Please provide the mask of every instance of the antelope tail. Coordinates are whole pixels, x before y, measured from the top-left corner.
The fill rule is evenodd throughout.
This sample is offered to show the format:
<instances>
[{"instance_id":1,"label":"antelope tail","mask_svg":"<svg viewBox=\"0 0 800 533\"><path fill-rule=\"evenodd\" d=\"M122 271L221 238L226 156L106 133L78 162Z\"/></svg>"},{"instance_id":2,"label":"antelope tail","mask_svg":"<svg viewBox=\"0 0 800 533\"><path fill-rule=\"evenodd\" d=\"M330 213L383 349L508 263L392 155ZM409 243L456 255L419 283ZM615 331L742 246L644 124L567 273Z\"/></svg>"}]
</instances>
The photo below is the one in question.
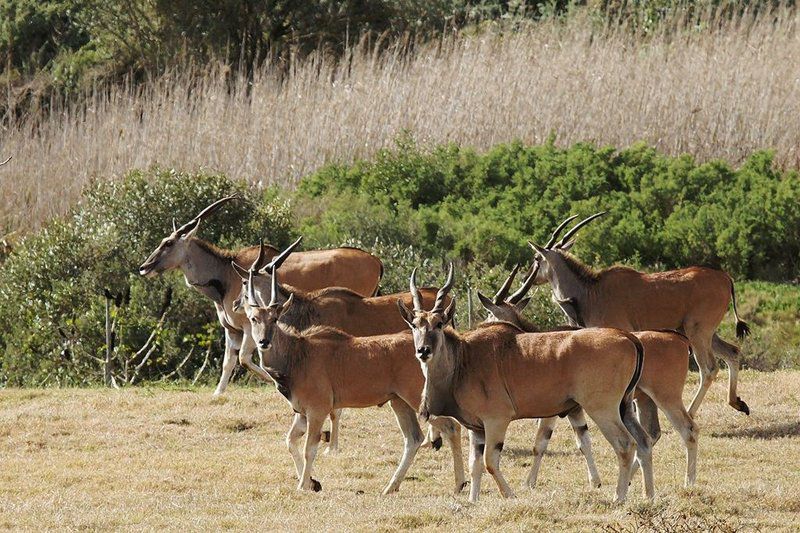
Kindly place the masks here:
<instances>
[{"instance_id":1,"label":"antelope tail","mask_svg":"<svg viewBox=\"0 0 800 533\"><path fill-rule=\"evenodd\" d=\"M730 288L732 300L733 307L734 317L736 321L736 337L741 340L750 334L750 329L748 324L744 321L739 318L738 314L737 307L734 284L732 277L730 280Z\"/></svg>"},{"instance_id":2,"label":"antelope tail","mask_svg":"<svg viewBox=\"0 0 800 533\"><path fill-rule=\"evenodd\" d=\"M626 410L626 406L633 400L633 393L640 379L643 367L644 347L638 338L628 333L627 336L635 346L636 352L636 364L632 378L626 389L622 402L620 404L620 416L624 418L624 414Z\"/></svg>"},{"instance_id":3,"label":"antelope tail","mask_svg":"<svg viewBox=\"0 0 800 533\"><path fill-rule=\"evenodd\" d=\"M379 258L378 260L380 265L380 271L378 279L378 282L372 295L373 297L381 295L380 284L384 275L384 266L382 262Z\"/></svg>"}]
</instances>

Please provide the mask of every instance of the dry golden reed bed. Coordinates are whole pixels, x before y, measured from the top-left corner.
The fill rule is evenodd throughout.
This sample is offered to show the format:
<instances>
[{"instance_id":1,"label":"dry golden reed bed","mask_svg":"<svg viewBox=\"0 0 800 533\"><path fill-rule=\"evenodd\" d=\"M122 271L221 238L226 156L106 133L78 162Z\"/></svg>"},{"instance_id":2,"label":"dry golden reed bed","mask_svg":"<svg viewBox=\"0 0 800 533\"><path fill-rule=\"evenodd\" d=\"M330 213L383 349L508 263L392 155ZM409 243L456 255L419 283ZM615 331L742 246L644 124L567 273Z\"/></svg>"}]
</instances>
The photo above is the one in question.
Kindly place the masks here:
<instances>
[{"instance_id":1,"label":"dry golden reed bed","mask_svg":"<svg viewBox=\"0 0 800 533\"><path fill-rule=\"evenodd\" d=\"M223 528L257 530L306 530L337 529L386 530L405 528L479 530L491 527L508 530L531 529L639 531L658 530L687 531L691 529L790 531L800 527L800 372L761 373L744 371L739 392L754 409L750 419L723 405L724 385L714 385L698 419L702 429L698 483L694 490L682 490L684 458L678 435L668 429L656 449L657 498L652 505L642 500L640 479L635 480L629 504L620 507L610 504L615 464L609 447L594 431L595 447L605 485L597 491L586 488L584 463L572 444L568 423L559 424L540 476L537 492L519 491L517 500L502 501L492 480L487 478L480 503L469 505L466 495L450 496L451 476L449 450L423 449L399 493L385 498L378 494L398 461L403 443L388 407L346 412L344 420L340 456L319 456L315 475L324 483L322 494L295 493L294 469L282 439L291 417L290 409L272 388L233 388L226 398L212 401L209 389L192 390L135 388L126 390L0 390L0 529L124 529L217 530ZM515 485L522 483L531 460L532 421L512 423L502 464Z\"/></svg>"},{"instance_id":2,"label":"dry golden reed bed","mask_svg":"<svg viewBox=\"0 0 800 533\"><path fill-rule=\"evenodd\" d=\"M445 38L433 45L423 45L410 57L391 52L378 59L363 46L353 51L350 60L338 64L322 57L299 63L283 82L270 67L256 74L252 84L238 83L239 90L230 91L223 67L203 66L184 73L172 73L138 88L119 86L107 93L89 95L86 107L62 106L47 120L35 115L21 126L0 131L0 156L13 155L13 161L0 170L0 230L9 231L32 221L35 226L72 205L84 185L93 177L106 178L153 164L188 169L207 166L235 178L292 185L297 178L327 162L369 156L407 129L424 143L455 142L484 149L501 142L517 139L540 144L553 131L561 144L590 141L622 147L643 140L670 154L688 152L702 159L723 158L737 164L755 149L775 149L780 165L800 167L800 79L796 68L800 55L797 12L784 10L775 15L723 24L705 21L716 30L696 28L642 39L618 32L603 32L579 15L563 23L540 23L514 34Z\"/></svg>"}]
</instances>

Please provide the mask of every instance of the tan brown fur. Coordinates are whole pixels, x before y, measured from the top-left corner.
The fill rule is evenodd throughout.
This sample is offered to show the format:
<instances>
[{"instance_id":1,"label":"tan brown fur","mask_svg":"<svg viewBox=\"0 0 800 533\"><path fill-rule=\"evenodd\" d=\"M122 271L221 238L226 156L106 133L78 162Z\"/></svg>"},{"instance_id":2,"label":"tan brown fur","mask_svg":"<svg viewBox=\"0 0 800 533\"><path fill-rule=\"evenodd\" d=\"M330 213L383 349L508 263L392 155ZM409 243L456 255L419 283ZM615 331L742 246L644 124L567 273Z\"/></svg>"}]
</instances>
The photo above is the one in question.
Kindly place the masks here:
<instances>
[{"instance_id":1,"label":"tan brown fur","mask_svg":"<svg viewBox=\"0 0 800 533\"><path fill-rule=\"evenodd\" d=\"M330 287L341 287L349 289L362 296L371 296L376 294L383 272L382 262L375 256L357 248L347 247L293 252L281 266L282 279L289 285L308 291L314 291ZM259 246L253 246L233 251L221 249L206 241L197 238L199 246L215 252L219 256L228 260L233 260L241 265L251 265L259 255ZM264 245L266 260L272 259L281 252L273 246Z\"/></svg>"},{"instance_id":2,"label":"tan brown fur","mask_svg":"<svg viewBox=\"0 0 800 533\"><path fill-rule=\"evenodd\" d=\"M402 300L407 306L412 304L411 292L405 292L379 296L365 297L349 289L341 287L330 287L313 291L307 291L282 281L284 277L282 265L280 269L279 302L285 301L290 295L294 295L293 305L282 318L282 322L301 329L316 325L322 325L337 328L355 336L368 336L406 331L407 327L397 309L397 299ZM269 301L271 276L261 273L253 276L256 292L263 302ZM436 296L436 289L422 288L420 292L426 305L432 305ZM245 298L247 280L242 280L242 290L240 301ZM448 296L446 303L451 302Z\"/></svg>"},{"instance_id":3,"label":"tan brown fur","mask_svg":"<svg viewBox=\"0 0 800 533\"><path fill-rule=\"evenodd\" d=\"M416 416L421 399L424 377L413 355L413 338L406 332L366 337L357 337L327 326L314 326L302 332L277 321L292 305L293 297L281 304L272 304L262 309L259 333L269 339L267 343L259 343L268 372L286 387L284 393L297 416L287 438L287 443L295 461L300 480L298 490L321 490L321 485L311 475L322 424L328 413L344 408L364 408L390 403L405 438L405 452L396 472L383 493L390 493L398 489L423 439ZM443 419L433 422L447 435L452 447L457 492L464 487L464 476L460 445L460 435L454 422ZM298 442L302 434L306 435L304 454L299 453ZM248 304L245 308L251 318L253 308Z\"/></svg>"},{"instance_id":4,"label":"tan brown fur","mask_svg":"<svg viewBox=\"0 0 800 533\"><path fill-rule=\"evenodd\" d=\"M732 278L723 271L702 267L692 267L658 273L643 273L630 268L618 266L595 271L564 250L551 249L538 254L537 258L543 266L536 280L540 283L549 281L553 286L554 296L558 301L573 300L584 326L614 327L630 331L674 329L684 332L690 340L701 375L701 383L688 411L694 416L719 369L714 352L725 359L729 368L729 405L749 415L749 407L737 394L739 359L738 348L720 339L716 332L725 315L732 300L736 322L737 335L741 338L750 332L748 327L737 315Z\"/></svg>"},{"instance_id":5,"label":"tan brown fur","mask_svg":"<svg viewBox=\"0 0 800 533\"><path fill-rule=\"evenodd\" d=\"M698 428L683 405L682 395L688 372L688 359L692 350L687 337L675 331L643 331L631 333L644 345L644 363L635 395L640 421L655 443L661 435L655 406L663 411L682 437L687 449L687 459L686 486L693 484L696 476L696 461ZM520 309L508 300L496 303L481 298L489 313L488 323L499 319L507 321L526 331L540 331L535 326L524 318ZM535 441L535 460L527 482L531 489L535 485L539 467L557 419L552 418L540 422ZM586 457L590 483L598 487L600 482L595 466L585 425L570 419L576 432L576 443Z\"/></svg>"},{"instance_id":6,"label":"tan brown fur","mask_svg":"<svg viewBox=\"0 0 800 533\"><path fill-rule=\"evenodd\" d=\"M634 449L638 446L644 474L647 496L653 496L652 473L648 437L634 419L631 407L633 389L638 380L642 356L640 343L623 332L615 329L597 329L543 333L524 333L516 326L503 322L493 323L462 334L456 333L446 325L452 320L452 306L442 311L402 310L413 331L416 350L426 376L423 412L438 416L452 416L471 429L472 501L478 500L483 465L494 478L505 497L514 495L500 472L499 461L506 429L512 420L564 415L581 406L594 419L617 453L619 469L616 497L619 502L626 498Z\"/></svg>"},{"instance_id":7,"label":"tan brown fur","mask_svg":"<svg viewBox=\"0 0 800 533\"><path fill-rule=\"evenodd\" d=\"M250 265L259 255L260 246L227 251L195 236L199 222L236 197L225 197L206 208L199 215L164 238L140 267L140 275L153 276L176 269L181 269L188 284L214 301L219 321L226 333L226 348L221 377L214 394L218 395L224 392L237 361L264 381L269 381L269 377L251 360L255 345L249 337L249 322L243 314L235 312L234 303L241 291L241 281L232 266L232 262ZM308 291L330 286L344 286L362 294L370 295L377 291L383 268L380 260L368 253L354 248L294 252L284 259L283 265L287 278ZM278 250L270 246L263 246L264 254L269 259L278 256Z\"/></svg>"}]
</instances>

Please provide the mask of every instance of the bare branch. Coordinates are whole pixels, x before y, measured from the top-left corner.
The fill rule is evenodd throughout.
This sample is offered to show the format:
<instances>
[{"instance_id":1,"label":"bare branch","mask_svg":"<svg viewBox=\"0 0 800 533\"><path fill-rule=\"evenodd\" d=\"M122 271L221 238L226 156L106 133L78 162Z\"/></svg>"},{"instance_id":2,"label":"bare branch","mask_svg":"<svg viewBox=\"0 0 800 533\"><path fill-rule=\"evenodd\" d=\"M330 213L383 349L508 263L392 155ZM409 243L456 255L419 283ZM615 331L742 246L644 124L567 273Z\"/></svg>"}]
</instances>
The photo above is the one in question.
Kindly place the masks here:
<instances>
[{"instance_id":1,"label":"bare branch","mask_svg":"<svg viewBox=\"0 0 800 533\"><path fill-rule=\"evenodd\" d=\"M193 354L195 347L196 346L192 346L192 347L186 356L174 370L160 379L160 381L164 381L179 373L181 369Z\"/></svg>"},{"instance_id":2,"label":"bare branch","mask_svg":"<svg viewBox=\"0 0 800 533\"><path fill-rule=\"evenodd\" d=\"M212 345L210 344L206 351L204 361L202 365L198 371L192 382L192 385L195 385L203 373L209 361L210 355L212 349Z\"/></svg>"}]
</instances>

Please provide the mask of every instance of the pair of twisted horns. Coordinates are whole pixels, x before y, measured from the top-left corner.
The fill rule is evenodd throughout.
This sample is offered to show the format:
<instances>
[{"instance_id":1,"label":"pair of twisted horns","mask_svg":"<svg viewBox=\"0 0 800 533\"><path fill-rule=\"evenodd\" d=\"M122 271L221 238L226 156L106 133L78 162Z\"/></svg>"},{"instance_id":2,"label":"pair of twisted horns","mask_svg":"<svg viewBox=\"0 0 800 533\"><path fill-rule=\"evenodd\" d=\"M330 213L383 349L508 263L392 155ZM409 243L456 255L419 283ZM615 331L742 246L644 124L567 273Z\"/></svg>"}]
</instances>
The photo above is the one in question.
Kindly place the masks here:
<instances>
[{"instance_id":1,"label":"pair of twisted horns","mask_svg":"<svg viewBox=\"0 0 800 533\"><path fill-rule=\"evenodd\" d=\"M239 195L230 195L214 202L202 210L201 212L188 222L178 228L173 218L173 231L180 234L185 234L192 230L198 225L200 221L214 213L224 204L231 200L239 199Z\"/></svg>"},{"instance_id":2,"label":"pair of twisted horns","mask_svg":"<svg viewBox=\"0 0 800 533\"><path fill-rule=\"evenodd\" d=\"M556 241L560 232L571 222L577 218L577 215L572 215L562 222L554 231L544 248L549 249L554 248L560 248L566 245L575 234L584 226L593 220L606 214L606 211L602 211L594 214L581 221L572 228L557 242Z\"/></svg>"},{"instance_id":3,"label":"pair of twisted horns","mask_svg":"<svg viewBox=\"0 0 800 533\"><path fill-rule=\"evenodd\" d=\"M259 304L255 290L254 284L253 282L254 272L251 268L249 272L248 281L248 289L247 294L248 304L252 307L264 307ZM277 305L278 284L277 277L277 267L273 266L270 272L271 274L271 289L270 300L266 307L272 307Z\"/></svg>"},{"instance_id":4,"label":"pair of twisted horns","mask_svg":"<svg viewBox=\"0 0 800 533\"><path fill-rule=\"evenodd\" d=\"M276 269L280 267L299 244L303 238L301 235L298 239L291 244L283 251L272 259L269 263L263 264L265 257L265 247L262 239L259 250L259 255L251 266L250 271L258 273L271 273L273 269Z\"/></svg>"},{"instance_id":5,"label":"pair of twisted horns","mask_svg":"<svg viewBox=\"0 0 800 533\"><path fill-rule=\"evenodd\" d=\"M266 255L263 240L259 244L259 254L250 267L248 273L248 304L254 307L259 307L255 291L253 280L254 275L261 273L269 273L271 277L271 294L270 301L267 307L269 307L277 304L278 283L277 280L277 269L281 266L302 240L301 236L267 264L262 266Z\"/></svg>"},{"instance_id":6,"label":"pair of twisted horns","mask_svg":"<svg viewBox=\"0 0 800 533\"><path fill-rule=\"evenodd\" d=\"M438 290L434 305L431 313L441 313L445 311L444 302L447 295L452 288L454 283L454 273L453 264L450 262L447 278L445 284ZM416 283L416 276L417 268L415 267L412 272L410 279L410 291L413 299L414 311L423 311L422 306L422 298Z\"/></svg>"},{"instance_id":7,"label":"pair of twisted horns","mask_svg":"<svg viewBox=\"0 0 800 533\"><path fill-rule=\"evenodd\" d=\"M515 265L510 274L493 298L493 303L497 305L501 304L505 300L512 304L517 304L527 293L533 285L535 279L539 269L539 264L535 263L528 273L520 288L509 297L508 294L512 282L519 270L519 264Z\"/></svg>"}]
</instances>

